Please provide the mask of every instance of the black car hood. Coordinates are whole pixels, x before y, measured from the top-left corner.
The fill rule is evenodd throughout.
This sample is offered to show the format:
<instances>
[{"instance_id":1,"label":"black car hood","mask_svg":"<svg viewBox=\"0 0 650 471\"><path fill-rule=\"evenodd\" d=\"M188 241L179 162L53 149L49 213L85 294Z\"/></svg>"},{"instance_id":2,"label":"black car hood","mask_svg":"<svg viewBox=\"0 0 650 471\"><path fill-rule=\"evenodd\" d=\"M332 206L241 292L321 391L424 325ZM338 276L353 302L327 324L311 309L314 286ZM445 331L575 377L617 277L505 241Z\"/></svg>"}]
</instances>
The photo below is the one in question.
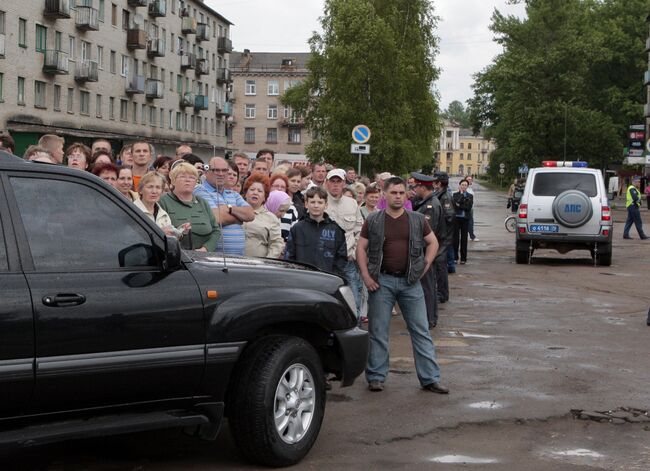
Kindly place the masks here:
<instances>
[{"instance_id":1,"label":"black car hood","mask_svg":"<svg viewBox=\"0 0 650 471\"><path fill-rule=\"evenodd\" d=\"M226 255L216 252L209 253L193 251L184 252L191 258L193 262L204 265L208 265L217 268L231 267L262 268L276 268L293 269L311 271L319 271L316 267L306 264L275 259Z\"/></svg>"}]
</instances>

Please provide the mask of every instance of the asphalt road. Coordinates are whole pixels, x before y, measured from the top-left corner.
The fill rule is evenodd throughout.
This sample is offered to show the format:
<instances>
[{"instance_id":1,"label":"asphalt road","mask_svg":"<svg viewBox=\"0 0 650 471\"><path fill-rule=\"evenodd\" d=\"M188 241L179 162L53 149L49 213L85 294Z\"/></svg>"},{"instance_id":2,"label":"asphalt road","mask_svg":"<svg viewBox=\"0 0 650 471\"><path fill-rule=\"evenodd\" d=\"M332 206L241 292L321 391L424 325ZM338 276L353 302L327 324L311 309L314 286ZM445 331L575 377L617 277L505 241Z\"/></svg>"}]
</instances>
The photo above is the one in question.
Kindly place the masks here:
<instances>
[{"instance_id":1,"label":"asphalt road","mask_svg":"<svg viewBox=\"0 0 650 471\"><path fill-rule=\"evenodd\" d=\"M505 195L478 188L476 192L476 233L480 241L470 242L468 263L450 277L451 301L442 307L440 321L434 333L444 383L452 390L448 397L419 390L408 335L400 317L392 321L391 372L383 393L369 393L362 377L350 388L340 389L335 385L329 396L325 419L318 441L306 459L294 469L351 469L626 470L650 470L650 418L644 412L650 409L650 327L645 326L650 300L650 241L630 240L621 239L625 210L614 210L615 225L613 266L595 268L587 251L563 255L550 251L536 251L531 265L514 264L514 235L504 231ZM27 450L4 457L0 469L67 470L183 470L254 469L238 457L226 428L216 443L196 441L172 430L58 444ZM642 211L646 229L650 233L650 212ZM614 411L603 416L593 412Z\"/></svg>"}]
</instances>

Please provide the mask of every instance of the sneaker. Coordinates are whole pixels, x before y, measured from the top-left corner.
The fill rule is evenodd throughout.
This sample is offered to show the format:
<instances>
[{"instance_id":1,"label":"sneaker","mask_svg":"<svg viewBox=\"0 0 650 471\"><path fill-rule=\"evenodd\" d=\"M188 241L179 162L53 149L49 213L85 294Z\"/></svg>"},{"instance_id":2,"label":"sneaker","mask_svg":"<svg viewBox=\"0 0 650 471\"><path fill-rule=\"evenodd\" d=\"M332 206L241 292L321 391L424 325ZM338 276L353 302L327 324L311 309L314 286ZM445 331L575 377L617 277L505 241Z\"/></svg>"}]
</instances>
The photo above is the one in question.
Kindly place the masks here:
<instances>
[{"instance_id":1,"label":"sneaker","mask_svg":"<svg viewBox=\"0 0 650 471\"><path fill-rule=\"evenodd\" d=\"M462 265L466 264L466 261L462 260L463 261L460 261L461 266Z\"/></svg>"},{"instance_id":2,"label":"sneaker","mask_svg":"<svg viewBox=\"0 0 650 471\"><path fill-rule=\"evenodd\" d=\"M370 380L368 384L368 389L373 392L379 392L383 391L384 387L382 382L378 380Z\"/></svg>"},{"instance_id":3,"label":"sneaker","mask_svg":"<svg viewBox=\"0 0 650 471\"><path fill-rule=\"evenodd\" d=\"M448 394L449 392L448 388L447 388L443 386L439 383L438 382L435 382L422 386L423 389L432 392L440 394Z\"/></svg>"},{"instance_id":4,"label":"sneaker","mask_svg":"<svg viewBox=\"0 0 650 471\"><path fill-rule=\"evenodd\" d=\"M480 239L476 237L470 240L473 242L477 242L481 240Z\"/></svg>"}]
</instances>

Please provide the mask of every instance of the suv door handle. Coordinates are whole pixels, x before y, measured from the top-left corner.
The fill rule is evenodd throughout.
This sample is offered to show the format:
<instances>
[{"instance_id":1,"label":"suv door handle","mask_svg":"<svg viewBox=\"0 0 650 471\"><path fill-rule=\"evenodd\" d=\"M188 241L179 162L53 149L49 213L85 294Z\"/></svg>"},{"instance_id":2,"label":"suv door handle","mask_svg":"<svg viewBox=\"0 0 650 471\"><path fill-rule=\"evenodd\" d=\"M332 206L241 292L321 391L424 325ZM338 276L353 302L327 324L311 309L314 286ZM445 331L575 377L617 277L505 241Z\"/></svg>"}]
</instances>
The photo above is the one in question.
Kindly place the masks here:
<instances>
[{"instance_id":1,"label":"suv door handle","mask_svg":"<svg viewBox=\"0 0 650 471\"><path fill-rule=\"evenodd\" d=\"M42 300L43 304L50 307L65 307L83 304L86 300L86 296L78 294L61 293L53 296L49 295L44 296Z\"/></svg>"}]
</instances>

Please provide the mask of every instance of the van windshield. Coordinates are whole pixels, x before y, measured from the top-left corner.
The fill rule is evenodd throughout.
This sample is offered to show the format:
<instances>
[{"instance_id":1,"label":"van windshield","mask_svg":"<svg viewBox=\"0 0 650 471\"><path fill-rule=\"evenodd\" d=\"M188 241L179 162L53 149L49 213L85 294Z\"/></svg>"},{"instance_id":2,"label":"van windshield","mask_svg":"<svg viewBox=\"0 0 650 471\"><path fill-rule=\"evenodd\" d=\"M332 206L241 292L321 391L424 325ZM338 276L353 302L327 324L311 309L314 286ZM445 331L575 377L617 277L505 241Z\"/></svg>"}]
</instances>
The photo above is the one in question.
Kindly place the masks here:
<instances>
[{"instance_id":1,"label":"van windshield","mask_svg":"<svg viewBox=\"0 0 650 471\"><path fill-rule=\"evenodd\" d=\"M541 173L536 175L532 191L535 196L556 196L567 190L578 190L583 192L589 197L597 196L597 185L596 180L593 174L573 173Z\"/></svg>"}]
</instances>

